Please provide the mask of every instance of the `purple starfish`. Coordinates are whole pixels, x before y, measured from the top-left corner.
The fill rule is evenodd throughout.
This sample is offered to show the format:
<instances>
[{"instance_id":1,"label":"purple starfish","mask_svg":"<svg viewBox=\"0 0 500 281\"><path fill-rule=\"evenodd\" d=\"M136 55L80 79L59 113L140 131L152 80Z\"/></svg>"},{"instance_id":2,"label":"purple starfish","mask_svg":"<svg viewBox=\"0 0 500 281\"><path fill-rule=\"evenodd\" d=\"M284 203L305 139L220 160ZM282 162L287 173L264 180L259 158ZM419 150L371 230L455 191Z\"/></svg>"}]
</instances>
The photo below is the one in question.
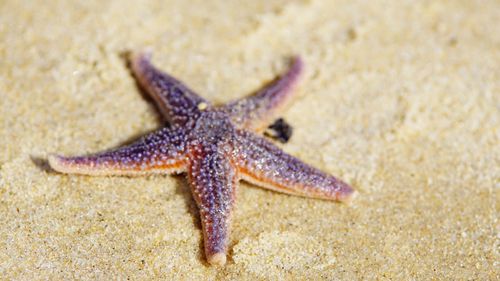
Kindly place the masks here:
<instances>
[{"instance_id":1,"label":"purple starfish","mask_svg":"<svg viewBox=\"0 0 500 281\"><path fill-rule=\"evenodd\" d=\"M292 97L293 90L303 71L303 61L297 57L291 67L283 76L252 96L216 108L207 101L196 94L181 82L155 68L150 62L150 55L137 53L131 56L132 70L139 82L154 99L171 125L146 136L133 144L108 151L87 156L67 157L50 155L48 159L51 167L59 172L89 175L139 175L153 173L169 174L178 173L186 173L191 190L200 212L206 256L210 264L225 265L231 217L235 201L235 193L237 182L241 179L265 188L294 195L340 201L350 201L356 192L347 184L311 166L284 152L270 142L250 131L261 132L276 116L278 112Z\"/></svg>"}]
</instances>

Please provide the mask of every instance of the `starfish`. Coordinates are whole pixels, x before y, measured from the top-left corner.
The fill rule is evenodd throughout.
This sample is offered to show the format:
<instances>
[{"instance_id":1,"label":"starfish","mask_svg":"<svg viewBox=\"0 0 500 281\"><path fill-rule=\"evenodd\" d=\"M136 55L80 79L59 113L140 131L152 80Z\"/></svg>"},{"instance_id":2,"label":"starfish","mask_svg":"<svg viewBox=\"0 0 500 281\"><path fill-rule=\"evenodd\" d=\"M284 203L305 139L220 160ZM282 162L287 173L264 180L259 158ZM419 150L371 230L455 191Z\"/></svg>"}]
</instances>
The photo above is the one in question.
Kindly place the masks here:
<instances>
[{"instance_id":1,"label":"starfish","mask_svg":"<svg viewBox=\"0 0 500 281\"><path fill-rule=\"evenodd\" d=\"M172 174L185 173L200 214L203 233L205 254L209 265L225 265L229 236L232 212L234 208L237 184L240 179L265 188L293 195L339 201L350 201L356 193L348 184L311 166L284 152L269 141L258 135L275 119L277 114L293 96L294 90L303 73L303 63L300 57L295 57L287 72L253 95L221 106L213 106L177 79L159 70L151 64L151 53L137 52L130 55L131 70L141 86L154 99L169 125L145 136L132 144L99 153L84 156L68 157L50 154L47 161L54 170L64 173L100 176L111 175L122 175L131 176L149 174Z\"/></svg>"}]
</instances>

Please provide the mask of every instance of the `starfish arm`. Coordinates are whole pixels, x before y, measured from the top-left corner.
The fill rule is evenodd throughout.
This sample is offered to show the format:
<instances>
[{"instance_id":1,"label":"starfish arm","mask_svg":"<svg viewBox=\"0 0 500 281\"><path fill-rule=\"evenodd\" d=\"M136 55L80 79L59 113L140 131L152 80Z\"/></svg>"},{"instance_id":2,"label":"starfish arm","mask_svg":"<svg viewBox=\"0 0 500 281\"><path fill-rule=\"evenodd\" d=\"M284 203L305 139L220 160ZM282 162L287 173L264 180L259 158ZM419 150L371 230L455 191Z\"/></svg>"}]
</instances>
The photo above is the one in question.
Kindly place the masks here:
<instances>
[{"instance_id":1,"label":"starfish arm","mask_svg":"<svg viewBox=\"0 0 500 281\"><path fill-rule=\"evenodd\" d=\"M164 128L142 138L136 142L130 145L108 151L86 156L66 157L55 155L50 155L48 159L50 166L55 170L64 173L72 174L95 175L140 175L152 173L163 173L167 174L184 172L187 168L187 161L184 151L184 145L185 133L180 130L176 131Z\"/></svg>"},{"instance_id":2,"label":"starfish arm","mask_svg":"<svg viewBox=\"0 0 500 281\"><path fill-rule=\"evenodd\" d=\"M131 68L140 85L145 89L157 104L163 115L171 122L175 124L184 124L190 116L197 113L200 109L205 107L210 104L204 99L199 96L180 81L156 68L151 64L150 59L151 55L146 53L134 53L131 57Z\"/></svg>"},{"instance_id":3,"label":"starfish arm","mask_svg":"<svg viewBox=\"0 0 500 281\"><path fill-rule=\"evenodd\" d=\"M295 57L291 66L287 72L279 78L276 79L267 86L253 95L233 102L225 106L226 111L230 114L232 120L239 128L258 131L262 131L276 118L276 114L290 101L294 91L293 91L303 73L303 60L299 57Z\"/></svg>"},{"instance_id":4,"label":"starfish arm","mask_svg":"<svg viewBox=\"0 0 500 281\"><path fill-rule=\"evenodd\" d=\"M353 199L356 192L347 184L336 178L304 163L298 159L284 152L274 145L265 139L245 131L240 131L240 144L238 147L241 151L240 155L236 162L242 179L259 186L280 192L307 197L341 201L349 201Z\"/></svg>"},{"instance_id":5,"label":"starfish arm","mask_svg":"<svg viewBox=\"0 0 500 281\"><path fill-rule=\"evenodd\" d=\"M188 171L188 180L195 200L199 209L203 231L205 252L207 260L211 264L220 266L225 265L231 217L235 199L235 189L238 179L235 169L224 154L216 151L201 148L194 152L193 159L197 159L192 161Z\"/></svg>"}]
</instances>

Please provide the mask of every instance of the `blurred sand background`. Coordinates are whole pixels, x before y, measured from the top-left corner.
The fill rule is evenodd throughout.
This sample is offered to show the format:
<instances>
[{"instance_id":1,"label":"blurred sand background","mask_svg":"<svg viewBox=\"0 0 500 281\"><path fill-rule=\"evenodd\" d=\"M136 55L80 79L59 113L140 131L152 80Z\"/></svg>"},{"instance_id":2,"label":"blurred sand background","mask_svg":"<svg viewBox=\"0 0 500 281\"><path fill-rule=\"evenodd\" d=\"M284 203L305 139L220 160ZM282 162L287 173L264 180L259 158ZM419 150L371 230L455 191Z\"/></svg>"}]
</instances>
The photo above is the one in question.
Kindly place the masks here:
<instances>
[{"instance_id":1,"label":"blurred sand background","mask_svg":"<svg viewBox=\"0 0 500 281\"><path fill-rule=\"evenodd\" d=\"M163 279L210 280L308 280L499 280L500 91L500 1L358 1L338 0L180 1L0 1L0 275L2 279L35 280L159 280ZM307 66L307 75L300 88L299 98L283 116L295 129L291 140L282 149L351 183L361 194L351 206L283 195L242 183L239 189L227 265L220 269L206 265L198 213L183 176L153 176L140 178L68 176L52 172L44 161L49 153L57 152L69 155L89 153L117 146L163 125L153 104L142 96L127 68L122 53L150 46L154 52L153 63L189 84L207 99L219 104L247 95L283 71L291 54L302 54Z\"/></svg>"}]
</instances>

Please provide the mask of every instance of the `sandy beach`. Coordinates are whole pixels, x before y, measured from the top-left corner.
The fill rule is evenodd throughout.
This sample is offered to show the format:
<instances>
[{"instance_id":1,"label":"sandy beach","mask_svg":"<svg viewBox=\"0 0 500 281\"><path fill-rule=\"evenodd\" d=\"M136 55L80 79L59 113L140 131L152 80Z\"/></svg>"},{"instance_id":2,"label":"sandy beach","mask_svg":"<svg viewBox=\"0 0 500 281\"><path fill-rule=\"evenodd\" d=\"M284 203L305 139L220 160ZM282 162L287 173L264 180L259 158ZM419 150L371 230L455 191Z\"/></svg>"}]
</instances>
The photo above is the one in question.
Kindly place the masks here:
<instances>
[{"instance_id":1,"label":"sandy beach","mask_svg":"<svg viewBox=\"0 0 500 281\"><path fill-rule=\"evenodd\" d=\"M500 280L500 223L500 1L378 1L315 0L201 1L5 1L0 2L0 277L11 280ZM278 145L287 152L351 184L360 194L350 205L297 197L273 192L242 182L238 190L227 263L222 269L208 265L204 255L200 218L184 176L98 177L58 174L47 165L48 154L81 155L116 147L163 126L157 107L140 92L127 65L126 52L147 49L154 51L153 63L186 83L206 99L218 105L253 93L286 69L290 56L302 55L307 71L298 89L298 96L282 116L294 129L290 142Z\"/></svg>"}]
</instances>

